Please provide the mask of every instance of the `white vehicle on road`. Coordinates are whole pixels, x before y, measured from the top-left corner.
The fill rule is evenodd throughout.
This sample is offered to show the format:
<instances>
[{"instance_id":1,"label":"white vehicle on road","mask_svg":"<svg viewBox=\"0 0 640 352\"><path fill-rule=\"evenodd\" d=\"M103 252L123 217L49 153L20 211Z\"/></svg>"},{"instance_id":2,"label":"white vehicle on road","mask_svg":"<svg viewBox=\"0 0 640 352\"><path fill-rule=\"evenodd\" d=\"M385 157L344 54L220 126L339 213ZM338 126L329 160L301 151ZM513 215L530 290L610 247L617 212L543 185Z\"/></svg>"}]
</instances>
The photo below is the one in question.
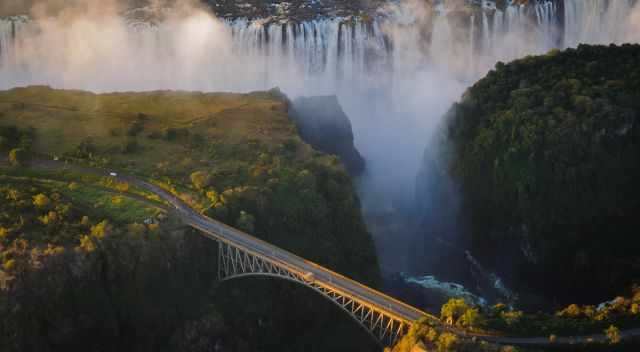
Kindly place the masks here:
<instances>
[{"instance_id":1,"label":"white vehicle on road","mask_svg":"<svg viewBox=\"0 0 640 352\"><path fill-rule=\"evenodd\" d=\"M109 175L113 177L117 177L118 176L117 173L114 172L110 172Z\"/></svg>"}]
</instances>

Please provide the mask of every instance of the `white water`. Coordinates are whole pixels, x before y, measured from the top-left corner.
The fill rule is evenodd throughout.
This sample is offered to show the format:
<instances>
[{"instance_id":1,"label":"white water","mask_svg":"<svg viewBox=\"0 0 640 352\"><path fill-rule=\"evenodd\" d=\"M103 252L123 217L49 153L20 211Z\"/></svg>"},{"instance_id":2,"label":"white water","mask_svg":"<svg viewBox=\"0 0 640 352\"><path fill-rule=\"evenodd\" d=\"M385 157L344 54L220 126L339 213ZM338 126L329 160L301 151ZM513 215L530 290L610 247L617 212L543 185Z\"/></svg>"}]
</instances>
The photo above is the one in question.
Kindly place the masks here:
<instances>
[{"instance_id":1,"label":"white water","mask_svg":"<svg viewBox=\"0 0 640 352\"><path fill-rule=\"evenodd\" d=\"M279 87L292 97L300 95L337 94L353 123L356 145L368 161L368 174L363 178L361 194L365 208L394 206L397 199L411 199L424 148L443 114L471 83L479 78L500 60L505 61L531 54L543 53L554 47L574 46L580 43L640 42L640 5L630 0L565 0L564 14L549 0L537 0L532 7L512 5L500 12L491 1L485 0L482 11L457 21L455 10L442 1L433 9L425 8L422 1L407 0L384 7L373 22L335 18L319 19L298 24L243 20L221 21L200 10L183 11L158 23L135 21L97 9L60 18L39 18L31 23L24 18L0 19L0 88L37 84L97 91L176 89L214 91L246 91ZM560 25L562 17L565 23L564 32Z\"/></svg>"},{"instance_id":2,"label":"white water","mask_svg":"<svg viewBox=\"0 0 640 352\"><path fill-rule=\"evenodd\" d=\"M428 276L414 277L403 277L406 282L416 284L426 289L435 291L449 298L462 298L467 302L475 305L484 306L488 303L485 299L470 292L462 285L455 283L439 281L436 277L427 275Z\"/></svg>"}]
</instances>

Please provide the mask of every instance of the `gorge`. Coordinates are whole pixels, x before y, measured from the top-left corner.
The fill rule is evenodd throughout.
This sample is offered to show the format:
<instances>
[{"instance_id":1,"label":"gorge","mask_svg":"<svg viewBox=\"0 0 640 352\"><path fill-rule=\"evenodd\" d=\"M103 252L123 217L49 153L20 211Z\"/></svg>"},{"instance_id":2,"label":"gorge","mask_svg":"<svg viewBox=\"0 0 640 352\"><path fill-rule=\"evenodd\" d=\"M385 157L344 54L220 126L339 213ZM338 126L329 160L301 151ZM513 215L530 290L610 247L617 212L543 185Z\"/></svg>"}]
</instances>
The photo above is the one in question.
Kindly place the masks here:
<instances>
[{"instance_id":1,"label":"gorge","mask_svg":"<svg viewBox=\"0 0 640 352\"><path fill-rule=\"evenodd\" d=\"M0 19L0 90L33 84L98 92L168 90L251 92L279 87L291 99L304 96L335 95L352 124L354 144L366 162L366 169L356 180L366 222L375 239L383 273L388 276L404 271L408 277L435 275L440 281L463 282L474 294L490 297L494 301L507 299L493 287L502 275L475 258L463 237L466 224L460 223L456 210L460 202L458 191L449 179L437 171L438 162L432 147L446 112L474 82L489 72L497 63L558 49L575 47L579 44L640 43L640 2L635 0L456 0L363 1L354 5L339 1L246 2L208 1L208 6L187 2L171 5L159 2L129 4L113 1L77 8L35 10L28 13L12 12ZM514 244L518 257L536 257L525 240Z\"/></svg>"}]
</instances>

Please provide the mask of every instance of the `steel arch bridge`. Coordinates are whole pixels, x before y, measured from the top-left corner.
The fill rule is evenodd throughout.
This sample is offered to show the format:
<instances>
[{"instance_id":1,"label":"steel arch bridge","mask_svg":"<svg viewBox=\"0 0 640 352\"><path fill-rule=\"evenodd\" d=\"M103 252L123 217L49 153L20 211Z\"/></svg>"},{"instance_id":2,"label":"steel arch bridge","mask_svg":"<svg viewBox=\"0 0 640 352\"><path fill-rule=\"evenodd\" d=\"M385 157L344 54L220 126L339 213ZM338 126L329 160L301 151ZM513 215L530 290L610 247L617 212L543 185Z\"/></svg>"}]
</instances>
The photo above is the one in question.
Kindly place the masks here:
<instances>
[{"instance_id":1,"label":"steel arch bridge","mask_svg":"<svg viewBox=\"0 0 640 352\"><path fill-rule=\"evenodd\" d=\"M309 287L338 306L370 333L373 338L383 346L391 346L406 333L413 322L425 317L440 325L439 319L411 306L355 281L246 233L200 214L180 199L159 186L134 177L120 175L118 178L155 194L173 207L184 222L219 244L218 257L218 277L222 281L245 276L265 276L288 280Z\"/></svg>"},{"instance_id":2,"label":"steel arch bridge","mask_svg":"<svg viewBox=\"0 0 640 352\"><path fill-rule=\"evenodd\" d=\"M278 278L294 282L310 288L323 296L338 306L347 313L379 343L383 346L392 346L407 332L412 322L406 319L387 312L365 301L317 281L312 275L304 274L281 263L277 263L249 251L225 242L218 241L219 246L218 253L218 280L223 281L243 277L261 276Z\"/></svg>"}]
</instances>

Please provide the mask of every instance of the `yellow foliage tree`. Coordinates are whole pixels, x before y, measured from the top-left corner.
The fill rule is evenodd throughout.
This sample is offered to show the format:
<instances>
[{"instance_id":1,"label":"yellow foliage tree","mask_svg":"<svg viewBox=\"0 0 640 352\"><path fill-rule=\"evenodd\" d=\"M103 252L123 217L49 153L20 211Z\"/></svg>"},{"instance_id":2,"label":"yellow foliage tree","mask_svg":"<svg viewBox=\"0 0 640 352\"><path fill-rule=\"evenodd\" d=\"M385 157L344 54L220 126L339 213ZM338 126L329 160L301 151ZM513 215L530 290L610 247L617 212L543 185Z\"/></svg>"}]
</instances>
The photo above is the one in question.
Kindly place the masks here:
<instances>
[{"instance_id":1,"label":"yellow foliage tree","mask_svg":"<svg viewBox=\"0 0 640 352\"><path fill-rule=\"evenodd\" d=\"M51 201L50 200L47 196L41 193L33 197L34 201L33 202L34 205L41 208L45 207L50 204Z\"/></svg>"},{"instance_id":2,"label":"yellow foliage tree","mask_svg":"<svg viewBox=\"0 0 640 352\"><path fill-rule=\"evenodd\" d=\"M438 337L437 347L439 352L445 352L454 351L456 350L456 346L459 344L459 340L457 336L451 333L446 332L442 334L441 334L439 338Z\"/></svg>"},{"instance_id":3,"label":"yellow foliage tree","mask_svg":"<svg viewBox=\"0 0 640 352\"><path fill-rule=\"evenodd\" d=\"M112 232L113 228L112 227L107 220L103 220L103 221L91 227L91 236L99 239L103 238Z\"/></svg>"},{"instance_id":4,"label":"yellow foliage tree","mask_svg":"<svg viewBox=\"0 0 640 352\"><path fill-rule=\"evenodd\" d=\"M91 252L95 250L96 249L96 245L95 244L90 236L85 235L80 238L80 244L78 248L85 251L86 252Z\"/></svg>"},{"instance_id":5,"label":"yellow foliage tree","mask_svg":"<svg viewBox=\"0 0 640 352\"><path fill-rule=\"evenodd\" d=\"M42 223L46 225L50 223L54 222L58 220L58 215L55 211L51 211L47 214L39 218Z\"/></svg>"},{"instance_id":6,"label":"yellow foliage tree","mask_svg":"<svg viewBox=\"0 0 640 352\"><path fill-rule=\"evenodd\" d=\"M14 259L10 259L6 261L5 261L3 265L4 270L7 271L11 271L15 266L15 261Z\"/></svg>"},{"instance_id":7,"label":"yellow foliage tree","mask_svg":"<svg viewBox=\"0 0 640 352\"><path fill-rule=\"evenodd\" d=\"M119 182L118 184L117 182L115 186L116 190L117 190L121 192L126 192L128 191L130 187L129 183L125 182Z\"/></svg>"},{"instance_id":8,"label":"yellow foliage tree","mask_svg":"<svg viewBox=\"0 0 640 352\"><path fill-rule=\"evenodd\" d=\"M618 328L612 325L607 329L606 328L605 333L607 337L607 338L611 344L616 344L620 342L621 338L620 333Z\"/></svg>"}]
</instances>

